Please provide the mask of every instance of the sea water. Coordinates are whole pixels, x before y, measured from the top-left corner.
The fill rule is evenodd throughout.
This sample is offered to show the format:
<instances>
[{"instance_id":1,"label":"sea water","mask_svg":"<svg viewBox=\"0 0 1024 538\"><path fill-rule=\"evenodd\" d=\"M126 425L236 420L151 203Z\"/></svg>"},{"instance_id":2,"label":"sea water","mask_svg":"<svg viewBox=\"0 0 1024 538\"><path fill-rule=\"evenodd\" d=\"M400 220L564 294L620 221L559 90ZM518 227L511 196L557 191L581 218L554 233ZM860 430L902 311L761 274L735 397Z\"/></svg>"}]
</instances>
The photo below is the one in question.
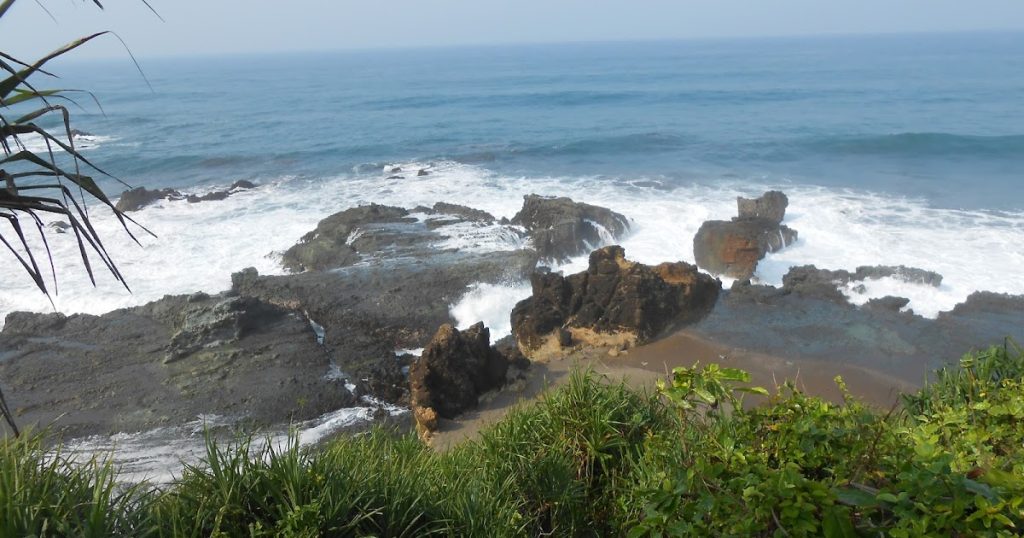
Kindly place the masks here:
<instances>
[{"instance_id":1,"label":"sea water","mask_svg":"<svg viewBox=\"0 0 1024 538\"><path fill-rule=\"evenodd\" d=\"M131 289L131 293L98 268L96 287L90 284L72 235L48 234L58 276L53 305L20 273L10 252L0 252L0 263L11 269L0 284L0 318L15 310L100 313L153 300L167 294L228 289L232 272L251 266L266 274L282 273L278 256L330 213L372 202L409 207L443 201L473 206L503 218L515 215L525 194L561 195L610 208L633 219L633 231L621 241L629 257L646 263L693 259L692 239L702 221L735 216L735 198L781 188L791 199L785 223L800 232L798 243L761 261L755 279L777 285L790 266L808 264L837 270L872 264L916 266L943 274L942 286L934 288L888 279L867 282L864 290L846 290L855 303L884 295L906 295L914 312L932 317L979 290L1024 294L1024 59L1024 34L974 34L575 44L154 59L141 61L145 79L128 60L56 64L62 80L39 79L36 85L86 88L94 93L102 109L85 96L72 111L73 127L93 135L79 140L84 154L110 174L133 185L203 193L245 178L262 186L218 202L160 202L130 215L156 236L131 228L140 241L136 245L96 202L90 205L93 222ZM496 335L508 334L510 306L530 293L527 282L473 285L451 308L462 326L484 319ZM502 228L464 228L442 246L498 251L522 246ZM108 177L100 182L115 197L124 187ZM586 266L583 257L556 268L572 272ZM397 166L406 171L399 180L388 171ZM40 150L40 140L26 139L27 145Z\"/></svg>"}]
</instances>

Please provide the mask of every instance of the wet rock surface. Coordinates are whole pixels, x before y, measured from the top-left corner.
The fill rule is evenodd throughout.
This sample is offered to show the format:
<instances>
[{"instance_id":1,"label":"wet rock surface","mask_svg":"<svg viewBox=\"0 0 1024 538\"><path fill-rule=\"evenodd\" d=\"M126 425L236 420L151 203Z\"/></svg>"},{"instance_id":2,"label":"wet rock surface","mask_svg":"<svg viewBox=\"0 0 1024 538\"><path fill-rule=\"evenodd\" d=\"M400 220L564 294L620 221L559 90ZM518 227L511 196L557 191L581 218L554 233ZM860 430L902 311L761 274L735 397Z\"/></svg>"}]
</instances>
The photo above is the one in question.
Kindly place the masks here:
<instances>
[{"instance_id":1,"label":"wet rock surface","mask_svg":"<svg viewBox=\"0 0 1024 538\"><path fill-rule=\"evenodd\" d=\"M850 304L838 290L834 279L824 277L836 273L799 267L791 270L781 288L738 282L724 294L711 313L693 327L695 331L722 343L788 357L838 361L865 367L898 376L911 383L920 383L927 371L956 360L966 351L1002 342L1005 337L1024 340L1024 297L981 292L973 294L950 311L940 313L937 319L929 319L900 310L907 305L907 299L896 297L874 299L861 307Z\"/></svg>"},{"instance_id":2,"label":"wet rock surface","mask_svg":"<svg viewBox=\"0 0 1024 538\"><path fill-rule=\"evenodd\" d=\"M740 279L749 279L754 273L760 260L769 253L779 251L799 239L796 231L782 224L788 204L788 197L780 191L768 191L757 199L737 198L738 216L729 221L711 220L703 223L693 239L693 247L696 264L701 268L713 274Z\"/></svg>"},{"instance_id":3,"label":"wet rock surface","mask_svg":"<svg viewBox=\"0 0 1024 538\"><path fill-rule=\"evenodd\" d=\"M939 287L943 278L939 273L918 268L901 266L860 266L854 271L820 269L813 265L792 267L783 278L783 286L787 289L808 295L816 295L845 301L845 297L839 291L838 287L847 285L853 282L862 282L870 279L893 278L909 283Z\"/></svg>"},{"instance_id":4,"label":"wet rock surface","mask_svg":"<svg viewBox=\"0 0 1024 538\"><path fill-rule=\"evenodd\" d=\"M780 225L784 219L786 209L788 206L788 197L783 193L779 191L769 191L755 199L750 199L742 197L737 198L738 215L739 219L756 218L766 219Z\"/></svg>"},{"instance_id":5,"label":"wet rock surface","mask_svg":"<svg viewBox=\"0 0 1024 538\"><path fill-rule=\"evenodd\" d=\"M756 218L738 218L731 221L707 221L702 224L694 238L694 254L697 265L713 274L742 279L750 278L754 273L758 263L766 254L780 250L796 241L799 236L795 230L768 219L755 217Z\"/></svg>"},{"instance_id":6,"label":"wet rock surface","mask_svg":"<svg viewBox=\"0 0 1024 538\"><path fill-rule=\"evenodd\" d=\"M589 253L593 248L621 239L629 230L630 224L626 217L609 209L584 203L577 202L565 197L545 197L533 194L524 197L524 207L512 218L511 223L525 228L530 236L532 245L542 259L563 261L573 256Z\"/></svg>"},{"instance_id":7,"label":"wet rock surface","mask_svg":"<svg viewBox=\"0 0 1024 538\"><path fill-rule=\"evenodd\" d=\"M425 345L440 325L454 322L448 307L460 298L471 284L479 282L497 283L524 279L536 266L536 254L531 250L488 253L436 252L430 256L384 260L372 265L351 266L327 272L311 272L294 275L262 276L251 269L232 275L233 290L240 295L257 297L269 302L302 310L325 330L324 346L335 362L362 391L396 403L407 403L406 379L401 369L408 364L395 359L394 350L419 348Z\"/></svg>"},{"instance_id":8,"label":"wet rock surface","mask_svg":"<svg viewBox=\"0 0 1024 538\"><path fill-rule=\"evenodd\" d=\"M589 345L631 346L645 343L671 329L696 321L708 313L715 303L722 284L718 280L699 272L695 266L681 262L649 266L626 260L624 250L617 245L592 251L587 271L567 276L548 272L536 272L531 279L533 292L531 297L517 304L511 315L513 330L519 349L532 359L559 354L562 348L578 343Z\"/></svg>"},{"instance_id":9,"label":"wet rock surface","mask_svg":"<svg viewBox=\"0 0 1024 538\"><path fill-rule=\"evenodd\" d=\"M419 360L411 366L409 377L411 406L421 432L433 431L437 425L437 417L453 418L462 412L476 407L480 395L487 391L499 388L504 384L509 368L509 361L496 347L491 345L489 331L481 322L461 331L450 324L443 324L425 348Z\"/></svg>"},{"instance_id":10,"label":"wet rock surface","mask_svg":"<svg viewBox=\"0 0 1024 538\"><path fill-rule=\"evenodd\" d=\"M178 425L208 414L237 416L262 426L312 418L334 409L353 405L355 399L340 380L327 379L330 362L301 313L251 298L198 294L190 296L169 296L141 307L113 311L103 316L11 313L0 336L0 378L8 401L22 422L46 425L60 417L59 426L68 435L139 431L167 425Z\"/></svg>"},{"instance_id":11,"label":"wet rock surface","mask_svg":"<svg viewBox=\"0 0 1024 538\"><path fill-rule=\"evenodd\" d=\"M239 191L257 188L256 184L246 180L238 180L226 189L213 191L202 195L192 194L187 194L171 188L157 189L147 189L143 187L134 188L123 192L115 206L119 210L125 212L137 211L149 205L162 200L176 201L184 199L191 203L222 200Z\"/></svg>"}]
</instances>

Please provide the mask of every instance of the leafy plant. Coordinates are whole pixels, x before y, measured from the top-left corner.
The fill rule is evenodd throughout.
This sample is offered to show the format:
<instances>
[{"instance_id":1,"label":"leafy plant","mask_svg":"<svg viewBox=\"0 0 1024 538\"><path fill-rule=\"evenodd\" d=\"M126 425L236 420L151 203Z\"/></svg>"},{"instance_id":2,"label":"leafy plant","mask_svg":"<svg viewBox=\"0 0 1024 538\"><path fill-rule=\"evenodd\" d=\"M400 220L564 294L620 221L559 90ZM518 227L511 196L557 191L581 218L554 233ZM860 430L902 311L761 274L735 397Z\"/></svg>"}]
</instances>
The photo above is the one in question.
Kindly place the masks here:
<instances>
[{"instance_id":1,"label":"leafy plant","mask_svg":"<svg viewBox=\"0 0 1024 538\"><path fill-rule=\"evenodd\" d=\"M5 219L9 227L0 229L0 241L13 255L41 292L50 297L45 268L30 245L27 235L34 228L42 243L53 284L53 293L57 293L56 274L42 214L59 215L66 219L78 245L80 257L93 285L95 281L90 252L97 256L113 277L128 289L127 283L108 253L100 236L92 225L87 205L88 198L99 202L112 212L132 240L137 240L127 225L131 222L146 232L150 232L117 209L90 174L96 173L119 180L88 160L76 146L68 104L78 104L69 96L81 90L41 88L36 81L40 76L57 78L44 66L108 32L98 32L73 41L29 63L0 50L0 106L0 218ZM0 394L0 411L16 436L17 427ZM32 151L24 141L29 136L44 141L46 152ZM62 128L46 129L40 122L56 115ZM0 0L0 18L5 16L16 0ZM100 9L104 6L97 0L91 0Z\"/></svg>"}]
</instances>

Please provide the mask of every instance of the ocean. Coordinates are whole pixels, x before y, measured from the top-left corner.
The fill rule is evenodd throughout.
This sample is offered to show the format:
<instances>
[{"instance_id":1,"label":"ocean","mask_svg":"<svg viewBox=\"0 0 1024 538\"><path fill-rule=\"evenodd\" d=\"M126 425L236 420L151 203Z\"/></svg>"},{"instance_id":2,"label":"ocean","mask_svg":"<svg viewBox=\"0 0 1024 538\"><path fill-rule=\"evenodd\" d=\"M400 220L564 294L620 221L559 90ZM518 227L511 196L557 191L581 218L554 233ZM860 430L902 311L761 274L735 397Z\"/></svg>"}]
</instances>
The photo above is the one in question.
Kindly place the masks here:
<instances>
[{"instance_id":1,"label":"ocean","mask_svg":"<svg viewBox=\"0 0 1024 538\"><path fill-rule=\"evenodd\" d=\"M734 217L737 197L779 188L790 196L787 224L801 233L798 243L762 261L755 278L776 286L790 266L808 264L837 270L876 264L916 266L944 275L939 289L887 279L867 282L866 290L846 290L854 303L885 295L909 296L913 311L932 318L977 290L1024 294L1024 34L979 33L505 46L142 60L143 79L130 60L65 62L54 66L62 80L36 80L39 86L90 89L102 107L78 94L72 127L88 132L86 156L132 185L204 193L243 179L262 185L219 202L162 202L131 215L157 235L134 243L98 205L91 205L94 222L131 287L130 293L103 272L92 287L70 236L50 234L57 270L57 311L98 313L151 301L164 295L228 289L231 273L252 265L265 274L282 273L278 255L330 213L372 202L409 207L443 201L464 204L511 218L527 193L566 196L619 211L634 220L634 232L622 242L628 257L647 263L693 259L692 238L703 220ZM530 293L526 282L474 287L450 308L462 325L484 319L497 337L508 333L510 306ZM14 310L53 311L28 277L11 270L0 286L0 318ZM507 239L469 230L447 246L480 250L512 248ZM392 167L430 172L390 179ZM113 197L124 187L106 178L101 183ZM586 265L578 258L559 268L572 272ZM13 268L16 260L4 250L0 263Z\"/></svg>"}]
</instances>

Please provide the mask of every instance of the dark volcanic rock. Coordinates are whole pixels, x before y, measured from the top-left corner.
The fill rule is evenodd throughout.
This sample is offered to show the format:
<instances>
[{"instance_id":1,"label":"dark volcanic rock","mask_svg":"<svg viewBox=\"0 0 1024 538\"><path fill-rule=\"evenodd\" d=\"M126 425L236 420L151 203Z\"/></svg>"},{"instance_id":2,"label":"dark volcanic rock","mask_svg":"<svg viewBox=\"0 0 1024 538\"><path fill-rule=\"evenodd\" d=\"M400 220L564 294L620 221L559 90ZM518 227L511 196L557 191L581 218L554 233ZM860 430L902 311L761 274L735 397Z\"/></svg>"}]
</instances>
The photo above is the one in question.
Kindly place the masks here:
<instances>
[{"instance_id":1,"label":"dark volcanic rock","mask_svg":"<svg viewBox=\"0 0 1024 538\"><path fill-rule=\"evenodd\" d=\"M584 254L596 247L621 238L629 231L629 222L626 217L605 208L577 202L565 197L547 197L531 194L524 197L524 207L512 218L511 223L525 227L531 237L532 243L542 258L562 261L574 256Z\"/></svg>"},{"instance_id":2,"label":"dark volcanic rock","mask_svg":"<svg viewBox=\"0 0 1024 538\"><path fill-rule=\"evenodd\" d=\"M800 358L857 365L893 375L913 384L919 383L930 370L954 361L967 351L1002 342L1004 337L1024 339L1024 297L979 292L949 312L940 313L937 319L928 319L900 310L908 304L905 298L893 297L876 298L860 309L840 297L831 278L844 272L819 270L805 267L792 270L783 289L738 282L721 298L711 314L694 326L693 330L720 343L784 357Z\"/></svg>"},{"instance_id":3,"label":"dark volcanic rock","mask_svg":"<svg viewBox=\"0 0 1024 538\"><path fill-rule=\"evenodd\" d=\"M449 324L442 325L426 347L419 360L411 366L409 377L411 406L422 430L429 431L433 429L430 418L431 414L423 409L430 408L440 417L453 418L462 412L476 407L480 394L501 387L504 383L509 364L506 358L494 347L490 345L489 331L482 323L478 323L461 332Z\"/></svg>"},{"instance_id":4,"label":"dark volcanic rock","mask_svg":"<svg viewBox=\"0 0 1024 538\"><path fill-rule=\"evenodd\" d=\"M940 274L930 271L922 269L900 265L901 266L861 266L857 268L855 272L848 280L861 281L868 279L878 279L888 277L893 277L906 282L931 286L936 287L940 286L943 278Z\"/></svg>"},{"instance_id":5,"label":"dark volcanic rock","mask_svg":"<svg viewBox=\"0 0 1024 538\"><path fill-rule=\"evenodd\" d=\"M282 265L287 269L294 272L329 269L351 265L360 260L356 243L359 238L359 228L370 224L383 225L391 223L406 223L416 221L408 217L408 211L401 208L372 204L348 209L330 216L320 221L315 229L302 237L299 243L288 249L282 256ZM381 245L368 245L365 241L361 244L365 250L374 250Z\"/></svg>"},{"instance_id":6,"label":"dark volcanic rock","mask_svg":"<svg viewBox=\"0 0 1024 538\"><path fill-rule=\"evenodd\" d=\"M163 199L174 201L184 199L191 203L222 200L239 191L257 188L256 184L246 180L239 180L224 190L218 190L203 195L185 194L173 189L168 188L157 190L150 190L140 187L123 192L115 207L122 211L135 211Z\"/></svg>"},{"instance_id":7,"label":"dark volcanic rock","mask_svg":"<svg viewBox=\"0 0 1024 538\"><path fill-rule=\"evenodd\" d=\"M760 197L755 199L749 199L737 196L738 215L740 219L751 218L761 218L769 220L780 225L784 218L786 209L788 206L788 197L783 193L779 191L768 191Z\"/></svg>"},{"instance_id":8,"label":"dark volcanic rock","mask_svg":"<svg viewBox=\"0 0 1024 538\"><path fill-rule=\"evenodd\" d=\"M808 296L814 296L841 303L847 302L845 295L840 291L838 287L865 280L892 277L911 283L937 287L941 284L942 276L934 272L912 267L900 266L860 266L852 273L845 270L834 270L820 269L812 265L791 267L783 279L783 287L786 291Z\"/></svg>"},{"instance_id":9,"label":"dark volcanic rock","mask_svg":"<svg viewBox=\"0 0 1024 538\"><path fill-rule=\"evenodd\" d=\"M144 430L167 425L181 425L205 413L245 418L263 426L308 419L354 403L354 396L345 389L342 381L325 379L331 362L300 313L251 298L197 295L169 296L144 306L113 311L103 316L11 313L0 338L0 375L8 402L25 423L47 424L60 416L60 427L72 435Z\"/></svg>"},{"instance_id":10,"label":"dark volcanic rock","mask_svg":"<svg viewBox=\"0 0 1024 538\"><path fill-rule=\"evenodd\" d=\"M812 265L792 267L783 277L783 289L788 292L820 298L839 303L847 303L846 295L839 291L838 285L849 281L850 272L844 271L832 271L818 268Z\"/></svg>"},{"instance_id":11,"label":"dark volcanic rock","mask_svg":"<svg viewBox=\"0 0 1024 538\"><path fill-rule=\"evenodd\" d=\"M591 252L588 270L567 277L554 273L537 272L532 276L533 295L517 304L511 316L514 333L519 347L526 356L540 358L556 354L570 342L591 345L627 346L645 343L670 329L698 320L707 314L715 304L721 285L720 281L698 271L696 267L685 263L665 263L652 267L626 260L621 246L610 246Z\"/></svg>"},{"instance_id":12,"label":"dark volcanic rock","mask_svg":"<svg viewBox=\"0 0 1024 538\"><path fill-rule=\"evenodd\" d=\"M156 190L150 190L143 187L137 187L123 192L115 206L115 208L123 212L137 211L146 206L161 200L181 200L186 196L176 190L168 188Z\"/></svg>"},{"instance_id":13,"label":"dark volcanic rock","mask_svg":"<svg viewBox=\"0 0 1024 538\"><path fill-rule=\"evenodd\" d=\"M460 217L465 220L471 221L491 223L496 221L495 217L488 212L461 205L442 202L438 202L433 205L432 212Z\"/></svg>"},{"instance_id":14,"label":"dark volcanic rock","mask_svg":"<svg viewBox=\"0 0 1024 538\"><path fill-rule=\"evenodd\" d=\"M760 218L742 218L731 221L707 221L702 224L694 238L694 255L698 266L712 273L742 279L750 278L756 269L757 264L767 253L776 251L795 242L798 235L796 231L771 220Z\"/></svg>"},{"instance_id":15,"label":"dark volcanic rock","mask_svg":"<svg viewBox=\"0 0 1024 538\"><path fill-rule=\"evenodd\" d=\"M908 305L910 301L908 298L891 296L884 296L886 297L877 298L869 300L865 305L866 308L873 309L877 309L895 312L899 311Z\"/></svg>"},{"instance_id":16,"label":"dark volcanic rock","mask_svg":"<svg viewBox=\"0 0 1024 538\"><path fill-rule=\"evenodd\" d=\"M471 284L479 282L495 283L521 280L531 273L536 265L536 254L531 249L507 252L475 253L436 251L428 255L377 260L374 264L362 264L329 271L277 276L260 276L253 268L232 275L233 289L238 295L258 297L269 302L307 312L309 317L325 329L324 345L335 361L360 389L392 402L402 403L406 390L405 378L400 372L402 364L396 361L393 349L424 347L439 325L455 322L448 307L460 299Z\"/></svg>"}]
</instances>

